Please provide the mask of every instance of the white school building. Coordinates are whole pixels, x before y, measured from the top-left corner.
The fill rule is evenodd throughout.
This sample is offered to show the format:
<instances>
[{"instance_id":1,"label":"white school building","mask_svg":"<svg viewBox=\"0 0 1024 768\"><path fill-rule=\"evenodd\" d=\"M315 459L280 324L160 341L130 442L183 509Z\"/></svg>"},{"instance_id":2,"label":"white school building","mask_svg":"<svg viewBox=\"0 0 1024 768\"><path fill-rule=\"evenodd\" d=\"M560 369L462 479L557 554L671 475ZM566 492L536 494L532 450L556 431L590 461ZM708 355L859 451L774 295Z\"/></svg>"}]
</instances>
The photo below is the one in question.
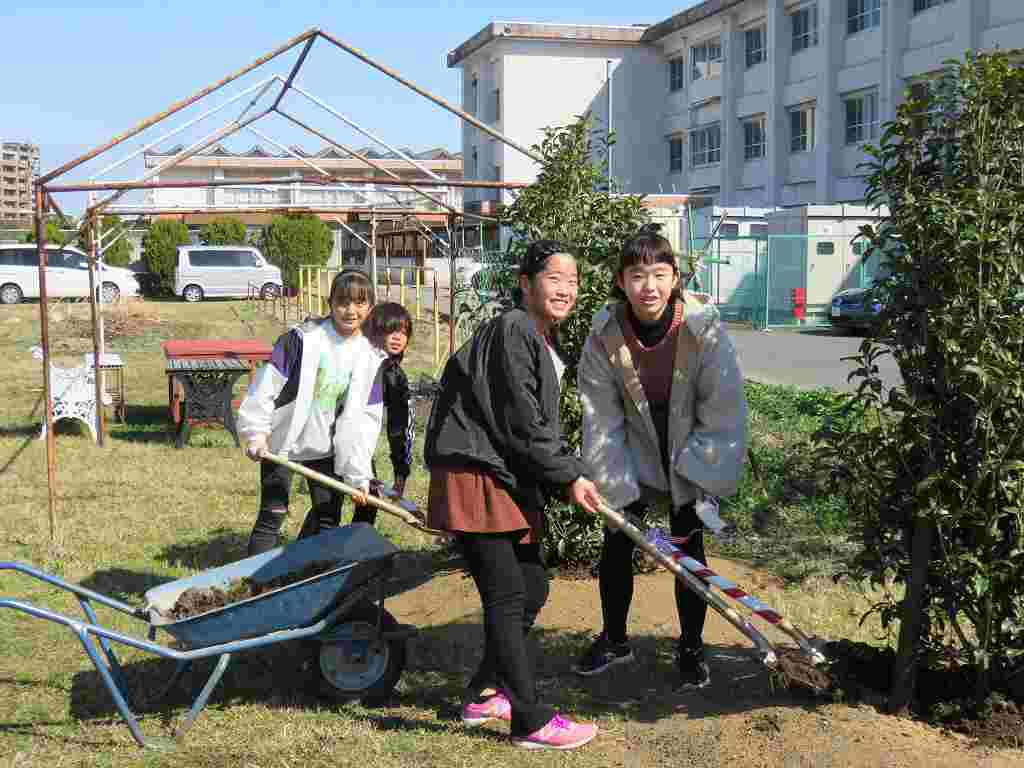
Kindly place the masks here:
<instances>
[{"instance_id":1,"label":"white school building","mask_svg":"<svg viewBox=\"0 0 1024 768\"><path fill-rule=\"evenodd\" d=\"M908 88L923 87L940 72L944 61L972 50L1024 47L1024 0L708 0L656 24L614 27L494 21L448 54L448 66L460 69L463 108L526 147L541 141L544 127L571 123L578 115L591 114L597 126L610 127L617 135L610 162L611 174L624 191L640 193L690 193L710 196L716 205L761 207L862 202L865 189L863 144L877 139L880 125L893 117ZM537 172L534 161L473 127L464 124L462 140L465 179L531 181ZM498 191L465 191L469 210L487 210L499 197Z\"/></svg>"}]
</instances>

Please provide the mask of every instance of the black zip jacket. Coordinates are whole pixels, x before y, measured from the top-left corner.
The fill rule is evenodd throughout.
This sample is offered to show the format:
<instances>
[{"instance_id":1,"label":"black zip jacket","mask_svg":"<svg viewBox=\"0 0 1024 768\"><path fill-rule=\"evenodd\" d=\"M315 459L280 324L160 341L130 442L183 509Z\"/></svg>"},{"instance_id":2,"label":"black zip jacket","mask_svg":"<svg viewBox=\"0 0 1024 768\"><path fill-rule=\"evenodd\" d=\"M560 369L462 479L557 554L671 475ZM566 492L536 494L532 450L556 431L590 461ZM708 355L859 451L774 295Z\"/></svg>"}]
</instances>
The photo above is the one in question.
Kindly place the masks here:
<instances>
[{"instance_id":1,"label":"black zip jacket","mask_svg":"<svg viewBox=\"0 0 1024 768\"><path fill-rule=\"evenodd\" d=\"M560 385L546 342L525 310L515 308L484 325L447 363L427 429L424 457L428 467L472 467L490 473L522 507L537 509L544 506L546 493L563 491L585 472L580 460L568 452L561 433L559 413Z\"/></svg>"},{"instance_id":2,"label":"black zip jacket","mask_svg":"<svg viewBox=\"0 0 1024 768\"><path fill-rule=\"evenodd\" d=\"M412 451L414 436L414 425L410 416L410 391L407 377L401 366L402 355L389 357L381 366L383 385L383 395L386 412L386 428L394 477L406 478L411 474Z\"/></svg>"}]
</instances>

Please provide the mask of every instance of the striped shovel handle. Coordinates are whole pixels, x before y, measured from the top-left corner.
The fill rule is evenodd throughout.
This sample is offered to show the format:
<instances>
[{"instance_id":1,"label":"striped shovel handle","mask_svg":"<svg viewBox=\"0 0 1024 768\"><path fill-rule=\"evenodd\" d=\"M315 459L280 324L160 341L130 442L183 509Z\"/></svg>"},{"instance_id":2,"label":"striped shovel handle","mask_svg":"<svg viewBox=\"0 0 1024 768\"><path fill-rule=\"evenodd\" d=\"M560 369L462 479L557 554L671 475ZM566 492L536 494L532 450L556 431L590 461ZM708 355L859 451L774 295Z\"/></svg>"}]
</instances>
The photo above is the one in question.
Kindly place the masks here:
<instances>
[{"instance_id":1,"label":"striped shovel handle","mask_svg":"<svg viewBox=\"0 0 1024 768\"><path fill-rule=\"evenodd\" d=\"M700 579L715 586L728 596L745 606L754 613L791 637L806 654L816 663L824 661L824 657L811 643L808 637L776 611L732 582L714 572L705 564L685 554L674 545L665 531L658 528L651 528L648 532L647 539L654 547L681 565L689 572Z\"/></svg>"},{"instance_id":2,"label":"striped shovel handle","mask_svg":"<svg viewBox=\"0 0 1024 768\"><path fill-rule=\"evenodd\" d=\"M777 659L773 646L752 624L707 587L701 580L692 574L671 556L660 550L646 538L644 534L636 525L602 501L598 506L598 510L611 526L620 530L638 546L657 562L672 573L753 643L762 655L762 661L768 665L773 665Z\"/></svg>"},{"instance_id":3,"label":"striped shovel handle","mask_svg":"<svg viewBox=\"0 0 1024 768\"><path fill-rule=\"evenodd\" d=\"M424 533L435 536L450 537L450 532L438 530L427 527L422 519L413 512L418 512L415 505L410 502L403 500L398 505L372 495L368 495L368 504L401 520L408 525ZM289 460L265 450L261 455L262 458L289 469L310 479L320 484L349 495L362 492L334 478L315 471L301 464Z\"/></svg>"}]
</instances>

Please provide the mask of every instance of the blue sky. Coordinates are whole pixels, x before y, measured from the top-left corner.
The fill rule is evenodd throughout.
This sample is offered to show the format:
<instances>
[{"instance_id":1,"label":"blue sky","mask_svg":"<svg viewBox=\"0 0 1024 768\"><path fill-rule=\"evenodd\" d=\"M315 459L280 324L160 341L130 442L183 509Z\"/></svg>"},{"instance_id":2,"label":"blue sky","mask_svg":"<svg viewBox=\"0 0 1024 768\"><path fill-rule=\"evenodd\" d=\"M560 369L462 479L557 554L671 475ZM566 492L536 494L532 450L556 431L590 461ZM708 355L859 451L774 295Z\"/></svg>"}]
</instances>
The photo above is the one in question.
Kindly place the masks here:
<instances>
[{"instance_id":1,"label":"blue sky","mask_svg":"<svg viewBox=\"0 0 1024 768\"><path fill-rule=\"evenodd\" d=\"M40 146L42 172L49 171L244 65L311 26L318 26L393 68L426 89L456 104L459 98L458 73L445 67L444 55L492 20L608 24L655 23L692 4L696 0L654 1L632 6L600 0L586 6L547 4L534 0L504 5L463 2L426 3L295 0L234 2L228 0L139 2L24 2L0 2L0 26L4 31L5 84L0 94L0 139L32 141ZM459 150L459 120L323 40L317 40L296 83L393 145L423 148L437 146ZM287 74L297 54L297 48L164 122L166 132L273 73ZM297 95L290 95L282 105L345 145L366 146L367 140ZM272 139L315 149L322 143L273 115L254 126ZM103 157L103 162L91 162L64 178L83 179L160 135L154 127ZM196 140L239 114L241 100L168 142ZM57 200L70 213L81 211L85 195L68 193ZM248 133L226 142L231 150L245 150L262 140ZM105 178L124 178L141 173L141 163L131 162Z\"/></svg>"}]
</instances>

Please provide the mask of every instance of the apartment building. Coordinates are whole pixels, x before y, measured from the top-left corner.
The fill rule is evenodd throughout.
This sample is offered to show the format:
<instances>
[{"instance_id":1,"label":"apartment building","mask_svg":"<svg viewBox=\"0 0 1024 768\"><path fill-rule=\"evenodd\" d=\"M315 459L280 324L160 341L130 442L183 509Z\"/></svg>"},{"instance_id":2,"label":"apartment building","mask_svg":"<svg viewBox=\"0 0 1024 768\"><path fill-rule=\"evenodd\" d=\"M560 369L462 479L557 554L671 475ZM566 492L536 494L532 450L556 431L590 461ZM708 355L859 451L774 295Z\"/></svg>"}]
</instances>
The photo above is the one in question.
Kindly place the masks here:
<instances>
[{"instance_id":1,"label":"apartment building","mask_svg":"<svg viewBox=\"0 0 1024 768\"><path fill-rule=\"evenodd\" d=\"M597 127L616 132L609 166L612 177L627 192L700 193L720 205L763 207L862 201L865 190L864 145L878 139L881 124L891 119L910 89L924 88L941 73L945 61L967 51L1024 47L1024 0L708 0L654 25L609 27L493 22L447 55L449 67L461 69L462 107L527 147L542 140L544 127L568 123L588 113ZM537 166L524 155L467 125L462 136L466 178L530 181ZM468 208L487 208L502 196L487 192L466 195Z\"/></svg>"},{"instance_id":2,"label":"apartment building","mask_svg":"<svg viewBox=\"0 0 1024 768\"><path fill-rule=\"evenodd\" d=\"M25 227L31 226L33 218L33 185L38 175L39 157L39 148L26 142L0 142L0 223L9 226Z\"/></svg>"}]
</instances>

